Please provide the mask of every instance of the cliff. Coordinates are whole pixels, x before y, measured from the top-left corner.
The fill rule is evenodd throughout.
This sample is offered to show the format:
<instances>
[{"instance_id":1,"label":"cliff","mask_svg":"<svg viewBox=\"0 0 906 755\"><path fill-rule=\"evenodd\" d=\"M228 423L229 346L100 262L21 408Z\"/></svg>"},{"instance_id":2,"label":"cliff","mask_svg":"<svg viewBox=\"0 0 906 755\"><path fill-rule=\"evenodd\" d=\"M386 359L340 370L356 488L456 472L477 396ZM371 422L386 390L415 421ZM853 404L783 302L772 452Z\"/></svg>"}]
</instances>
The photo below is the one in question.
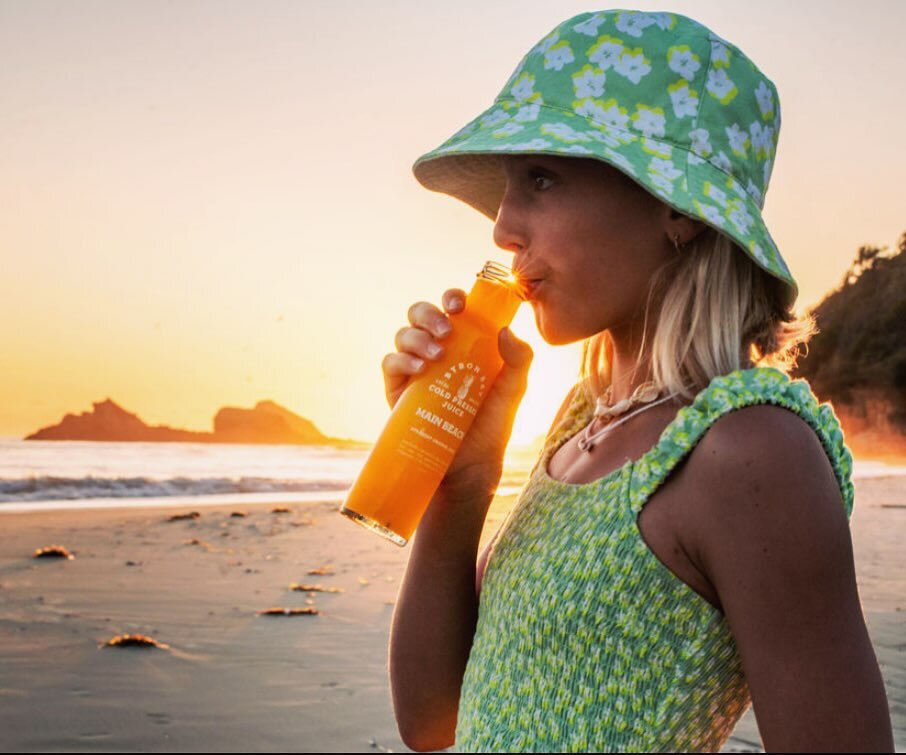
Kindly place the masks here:
<instances>
[{"instance_id":1,"label":"cliff","mask_svg":"<svg viewBox=\"0 0 906 755\"><path fill-rule=\"evenodd\" d=\"M245 409L229 407L221 408L214 418L214 436L218 442L257 443L270 443L327 444L331 439L321 433L312 422L295 414L271 401L265 400L257 403L253 409Z\"/></svg>"},{"instance_id":2,"label":"cliff","mask_svg":"<svg viewBox=\"0 0 906 755\"><path fill-rule=\"evenodd\" d=\"M906 296L906 234L902 234L896 252L890 253L884 248L862 247L838 287L823 299L812 311L820 331L809 343L807 356L800 358L794 376L807 379L820 400L830 400L844 430L847 443L856 456L901 464L906 463Z\"/></svg>"},{"instance_id":3,"label":"cliff","mask_svg":"<svg viewBox=\"0 0 906 755\"><path fill-rule=\"evenodd\" d=\"M369 444L354 440L333 438L322 434L312 422L271 401L261 401L252 409L224 407L214 417L214 432L198 432L178 429L163 425L149 426L135 414L126 411L109 398L100 402L94 402L92 411L79 414L66 414L59 424L43 428L27 436L24 440L78 440L101 441L182 442L270 444L327 445L344 448L368 448Z\"/></svg>"}]
</instances>

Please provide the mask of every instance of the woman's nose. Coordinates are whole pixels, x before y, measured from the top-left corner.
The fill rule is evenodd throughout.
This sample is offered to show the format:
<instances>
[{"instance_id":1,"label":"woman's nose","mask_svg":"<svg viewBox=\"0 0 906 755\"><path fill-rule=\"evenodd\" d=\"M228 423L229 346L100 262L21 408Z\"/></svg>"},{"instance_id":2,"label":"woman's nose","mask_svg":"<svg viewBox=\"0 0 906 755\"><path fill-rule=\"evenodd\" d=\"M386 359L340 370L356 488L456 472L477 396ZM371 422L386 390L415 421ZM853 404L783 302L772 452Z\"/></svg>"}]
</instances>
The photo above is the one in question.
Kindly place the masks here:
<instances>
[{"instance_id":1,"label":"woman's nose","mask_svg":"<svg viewBox=\"0 0 906 755\"><path fill-rule=\"evenodd\" d=\"M499 248L516 253L526 248L528 239L524 219L524 214L519 206L518 199L508 187L504 192L500 203L493 231L493 241Z\"/></svg>"}]
</instances>

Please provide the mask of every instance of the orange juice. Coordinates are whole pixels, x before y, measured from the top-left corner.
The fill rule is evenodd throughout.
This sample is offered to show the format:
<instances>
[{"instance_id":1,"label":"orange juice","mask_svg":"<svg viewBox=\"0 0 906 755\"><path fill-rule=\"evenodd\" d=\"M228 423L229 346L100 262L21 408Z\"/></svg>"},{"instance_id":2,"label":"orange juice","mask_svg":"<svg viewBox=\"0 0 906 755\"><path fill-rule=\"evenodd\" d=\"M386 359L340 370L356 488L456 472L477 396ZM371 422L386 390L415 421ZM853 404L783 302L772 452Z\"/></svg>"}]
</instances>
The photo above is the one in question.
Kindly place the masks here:
<instances>
[{"instance_id":1,"label":"orange juice","mask_svg":"<svg viewBox=\"0 0 906 755\"><path fill-rule=\"evenodd\" d=\"M507 269L498 263L488 262L478 276L462 312L450 315L453 332L444 340L445 354L439 361L426 363L426 370L409 384L396 403L389 419L340 509L341 513L399 545L404 545L411 536L440 484L487 393L504 364L497 347L499 330L511 322L523 298Z\"/></svg>"}]
</instances>

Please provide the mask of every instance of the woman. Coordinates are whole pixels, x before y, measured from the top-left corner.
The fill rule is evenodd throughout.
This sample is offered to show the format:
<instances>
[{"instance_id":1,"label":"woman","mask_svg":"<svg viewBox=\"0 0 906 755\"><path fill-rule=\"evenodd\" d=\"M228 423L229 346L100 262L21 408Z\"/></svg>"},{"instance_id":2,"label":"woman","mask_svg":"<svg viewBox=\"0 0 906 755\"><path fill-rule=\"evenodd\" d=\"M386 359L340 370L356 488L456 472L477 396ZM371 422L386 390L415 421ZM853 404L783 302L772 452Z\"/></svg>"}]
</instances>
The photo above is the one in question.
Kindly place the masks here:
<instances>
[{"instance_id":1,"label":"woman","mask_svg":"<svg viewBox=\"0 0 906 755\"><path fill-rule=\"evenodd\" d=\"M717 751L751 701L767 750L893 751L884 686L863 620L855 579L848 519L852 511L851 457L831 407L785 373L815 325L792 315L798 288L760 217L780 124L776 89L741 51L696 22L676 14L609 11L579 15L558 26L527 54L490 108L414 166L423 185L459 197L495 220L494 241L514 255L513 266L532 304L540 333L551 345L584 341L583 376L563 403L528 483L493 542L479 557L478 542L532 358L531 349L503 328L498 343L505 365L420 525L393 617L389 671L397 720L405 743L417 751L449 747L471 751ZM463 290L446 291L442 311L427 302L416 303L383 366L390 405L428 360L440 358L452 313L468 307Z\"/></svg>"}]
</instances>

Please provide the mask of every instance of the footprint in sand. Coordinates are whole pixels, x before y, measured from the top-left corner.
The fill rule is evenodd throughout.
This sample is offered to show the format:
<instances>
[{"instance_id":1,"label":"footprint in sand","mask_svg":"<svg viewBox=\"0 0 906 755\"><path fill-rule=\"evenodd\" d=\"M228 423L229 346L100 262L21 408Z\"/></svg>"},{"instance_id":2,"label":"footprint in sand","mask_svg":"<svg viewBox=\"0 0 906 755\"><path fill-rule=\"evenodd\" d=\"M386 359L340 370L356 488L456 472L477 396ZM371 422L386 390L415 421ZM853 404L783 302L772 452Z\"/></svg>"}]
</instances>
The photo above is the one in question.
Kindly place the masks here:
<instances>
[{"instance_id":1,"label":"footprint in sand","mask_svg":"<svg viewBox=\"0 0 906 755\"><path fill-rule=\"evenodd\" d=\"M78 739L84 741L94 741L106 739L111 737L113 735L109 732L86 732L78 734Z\"/></svg>"}]
</instances>

